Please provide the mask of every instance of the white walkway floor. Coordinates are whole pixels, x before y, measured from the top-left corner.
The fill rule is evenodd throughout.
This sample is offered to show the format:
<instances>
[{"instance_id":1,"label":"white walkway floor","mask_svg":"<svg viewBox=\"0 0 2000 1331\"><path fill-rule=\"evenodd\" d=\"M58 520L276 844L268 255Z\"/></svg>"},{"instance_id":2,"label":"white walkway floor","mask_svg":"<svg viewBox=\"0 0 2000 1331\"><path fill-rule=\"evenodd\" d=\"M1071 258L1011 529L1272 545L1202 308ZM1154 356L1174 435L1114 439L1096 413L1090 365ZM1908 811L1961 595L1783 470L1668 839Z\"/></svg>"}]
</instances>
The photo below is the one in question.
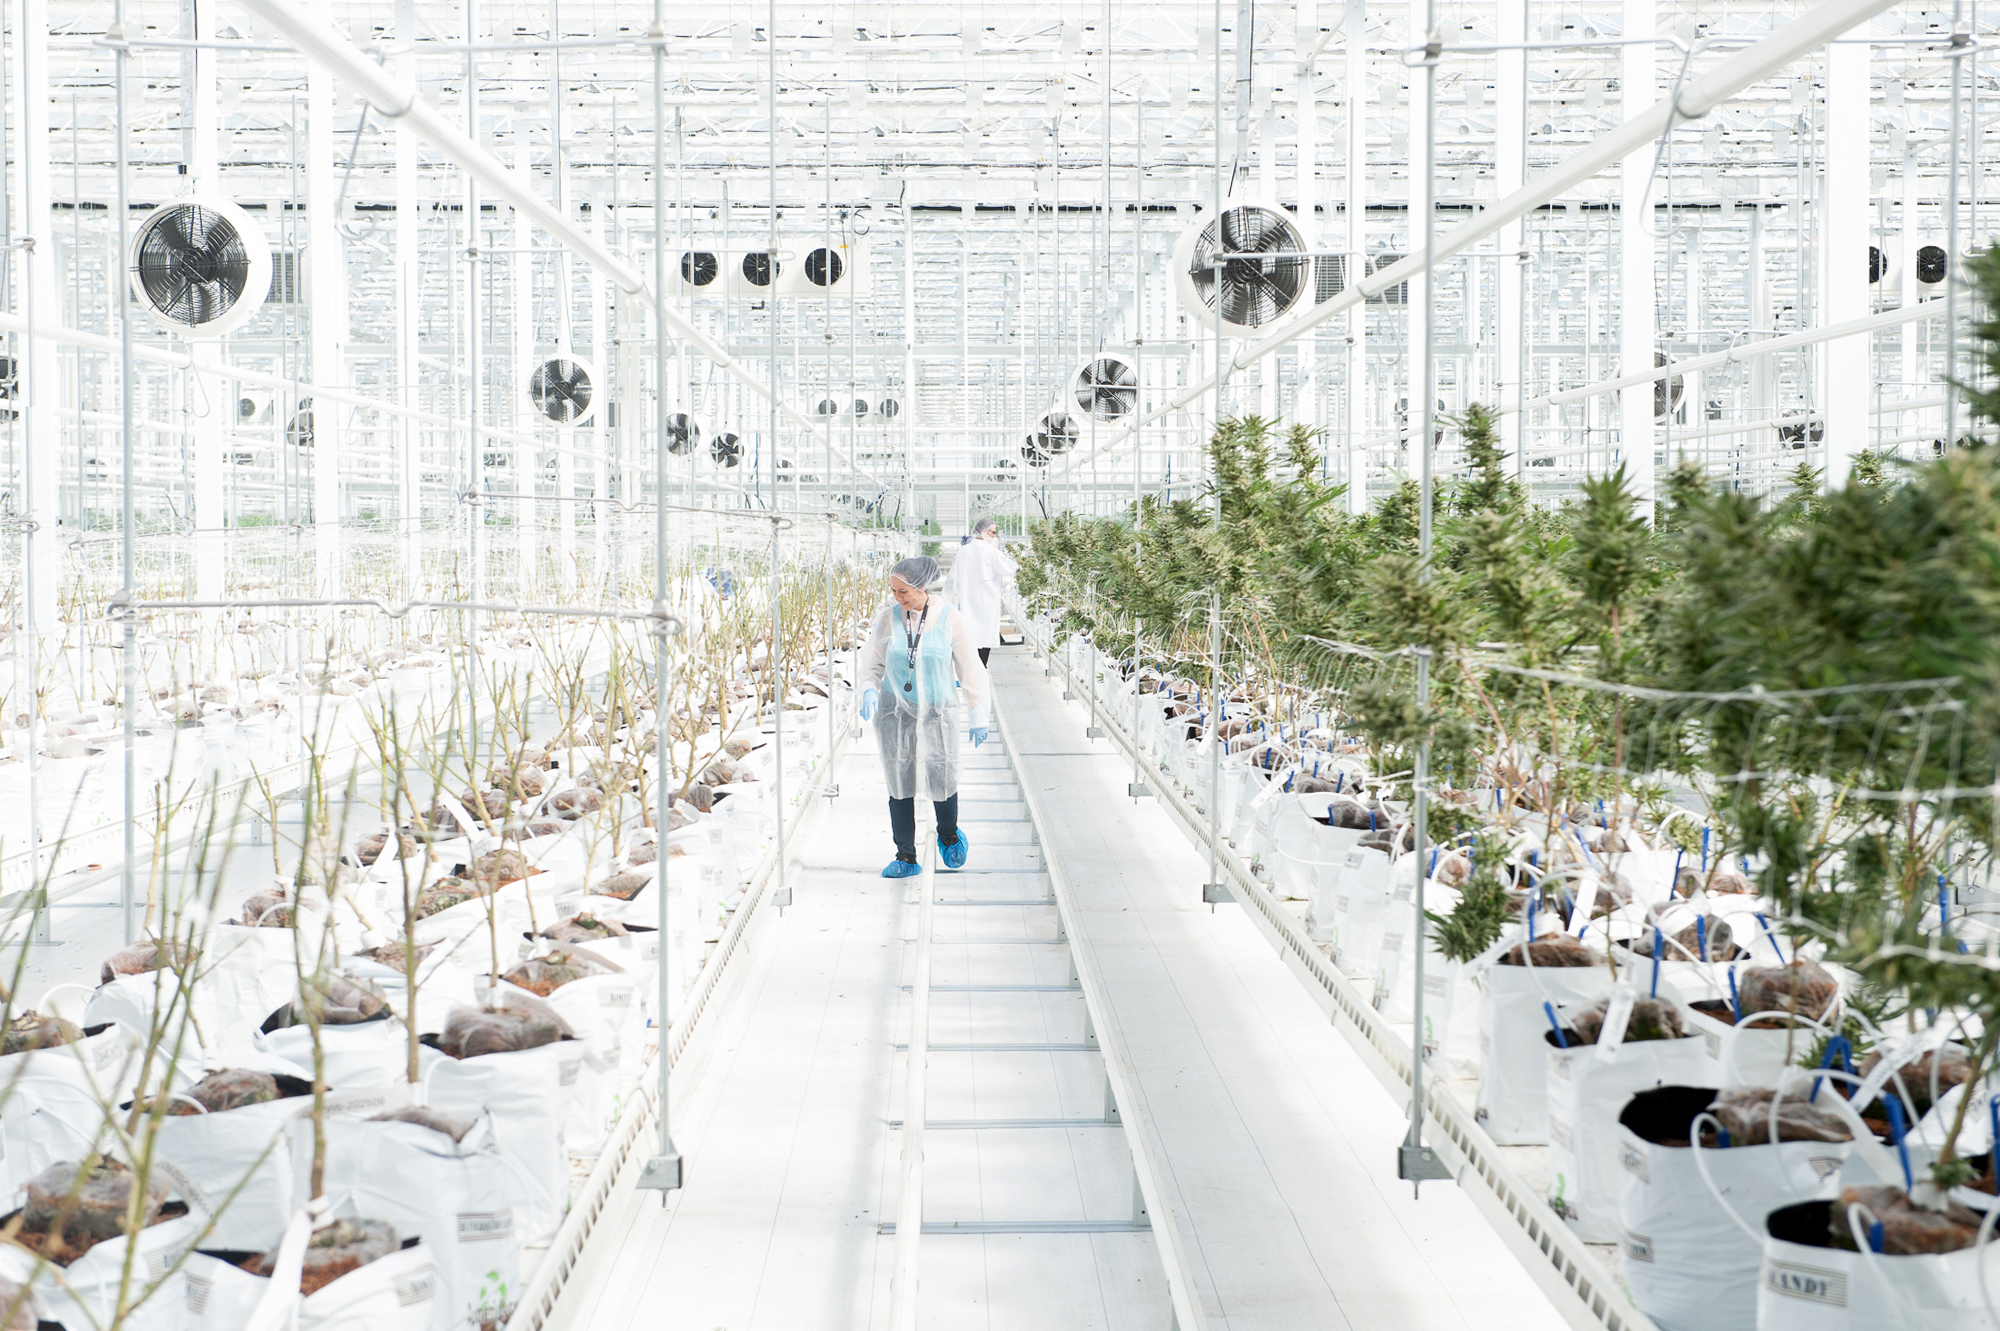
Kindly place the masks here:
<instances>
[{"instance_id":1,"label":"white walkway floor","mask_svg":"<svg viewBox=\"0 0 2000 1331\"><path fill-rule=\"evenodd\" d=\"M1197 904L1206 866L1160 810L1124 798L1125 773L1023 652L994 654L1002 704L1051 820L1043 844L1061 858L1082 914L1068 929L1094 956L1127 1049L1211 1326L1221 1331L1557 1328L1562 1319L1453 1185L1429 1184L1419 1202L1393 1176L1400 1111L1235 908ZM841 790L802 845L794 907L759 921L708 1046L675 1093L688 1185L664 1210L653 1193L624 1201L600 1222L590 1274L569 1326L706 1331L880 1327L887 1321L894 1196L905 972L916 881L877 877L892 852L871 741L862 740L841 763ZM925 1237L920 1307L926 1328L1168 1328L1169 1315L1154 1237L1143 1232ZM1068 956L1055 936L1049 905L953 906L949 902L1034 898L1044 882L1003 758L990 747L967 757L961 804L977 874L938 876L933 984L1065 984ZM1121 1133L1109 1128L930 1131L925 1220L1116 1220L1130 1215L1132 1178ZM936 1052L930 1060L931 1119L1088 1118L1103 1113L1105 1084L1098 1055L1084 1051ZM1076 1043L1085 1037L1077 992L934 993L932 1043Z\"/></svg>"}]
</instances>

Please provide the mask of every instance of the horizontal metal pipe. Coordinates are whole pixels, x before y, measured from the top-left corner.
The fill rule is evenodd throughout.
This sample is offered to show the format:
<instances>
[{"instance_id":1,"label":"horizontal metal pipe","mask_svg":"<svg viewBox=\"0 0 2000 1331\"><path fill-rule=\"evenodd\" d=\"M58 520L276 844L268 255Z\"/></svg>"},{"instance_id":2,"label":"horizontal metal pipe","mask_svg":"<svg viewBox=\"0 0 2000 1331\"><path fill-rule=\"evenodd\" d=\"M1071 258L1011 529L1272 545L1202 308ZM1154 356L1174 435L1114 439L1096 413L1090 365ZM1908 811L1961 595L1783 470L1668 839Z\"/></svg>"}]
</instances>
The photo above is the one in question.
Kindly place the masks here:
<instances>
[{"instance_id":1,"label":"horizontal metal pipe","mask_svg":"<svg viewBox=\"0 0 2000 1331\"><path fill-rule=\"evenodd\" d=\"M1423 273L1428 264L1452 258L1558 195L1599 174L1669 131L1676 122L1698 119L1730 97L1889 8L1896 0L1828 0L1687 84L1674 101L1662 100L1601 136L1505 198L1482 208L1473 218L1436 238L1429 254L1418 245L1410 255L1350 285L1339 294L1242 349L1230 360L1231 371L1246 368L1365 300ZM1117 446L1144 427L1212 392L1221 375L1212 373L1104 444L1071 454L1063 472L1068 473L1103 449ZM263 5L274 0L250 0Z\"/></svg>"},{"instance_id":2,"label":"horizontal metal pipe","mask_svg":"<svg viewBox=\"0 0 2000 1331\"><path fill-rule=\"evenodd\" d=\"M759 396L771 401L786 418L860 475L878 480L794 407L784 402L774 389L654 295L638 269L575 224L534 189L532 182L494 157L421 98L414 84L398 79L293 0L242 0L244 7L276 28L307 57L361 91L375 111L404 123L439 152L525 214L545 232L605 274L621 290L641 297L656 309L664 335L668 328Z\"/></svg>"}]
</instances>

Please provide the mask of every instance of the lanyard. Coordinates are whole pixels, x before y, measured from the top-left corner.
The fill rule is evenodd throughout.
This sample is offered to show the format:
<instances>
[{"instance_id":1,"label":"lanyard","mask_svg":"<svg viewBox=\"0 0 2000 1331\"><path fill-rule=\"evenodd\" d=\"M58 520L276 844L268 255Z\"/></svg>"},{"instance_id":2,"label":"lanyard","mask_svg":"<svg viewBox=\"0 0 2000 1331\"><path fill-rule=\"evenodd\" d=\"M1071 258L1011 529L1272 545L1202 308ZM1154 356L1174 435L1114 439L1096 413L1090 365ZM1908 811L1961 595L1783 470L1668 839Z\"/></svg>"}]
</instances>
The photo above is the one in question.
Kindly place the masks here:
<instances>
[{"instance_id":1,"label":"lanyard","mask_svg":"<svg viewBox=\"0 0 2000 1331\"><path fill-rule=\"evenodd\" d=\"M904 685L904 692L910 692L913 688L918 652L928 616L930 606L927 600L914 635L909 629L906 612L903 618L903 622L908 650L908 662L912 679Z\"/></svg>"}]
</instances>

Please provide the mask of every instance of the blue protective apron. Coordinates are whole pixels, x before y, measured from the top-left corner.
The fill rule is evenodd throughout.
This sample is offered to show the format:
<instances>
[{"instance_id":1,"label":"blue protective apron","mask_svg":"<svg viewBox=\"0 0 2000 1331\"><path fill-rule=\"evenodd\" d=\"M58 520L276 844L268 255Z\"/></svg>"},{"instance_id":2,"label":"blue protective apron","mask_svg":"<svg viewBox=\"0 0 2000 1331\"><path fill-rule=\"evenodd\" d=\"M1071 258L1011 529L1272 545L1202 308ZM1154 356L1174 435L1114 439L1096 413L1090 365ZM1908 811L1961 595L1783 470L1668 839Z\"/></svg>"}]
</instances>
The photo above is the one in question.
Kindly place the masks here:
<instances>
[{"instance_id":1,"label":"blue protective apron","mask_svg":"<svg viewBox=\"0 0 2000 1331\"><path fill-rule=\"evenodd\" d=\"M904 613L900 606L892 607L889 618L887 664L874 726L889 798L947 799L957 792L958 729L954 715L958 685L949 621L954 609L935 596L929 600L930 614L923 629L914 671L910 663Z\"/></svg>"}]
</instances>

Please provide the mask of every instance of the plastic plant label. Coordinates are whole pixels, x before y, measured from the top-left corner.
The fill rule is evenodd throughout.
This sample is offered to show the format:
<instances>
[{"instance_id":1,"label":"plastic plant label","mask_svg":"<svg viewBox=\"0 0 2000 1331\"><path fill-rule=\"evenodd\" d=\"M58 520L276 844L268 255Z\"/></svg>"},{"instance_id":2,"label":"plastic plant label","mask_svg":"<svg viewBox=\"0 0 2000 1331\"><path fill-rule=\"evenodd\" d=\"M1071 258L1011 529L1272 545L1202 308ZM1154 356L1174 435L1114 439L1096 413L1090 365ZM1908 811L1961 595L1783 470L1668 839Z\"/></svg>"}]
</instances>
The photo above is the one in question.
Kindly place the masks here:
<instances>
[{"instance_id":1,"label":"plastic plant label","mask_svg":"<svg viewBox=\"0 0 2000 1331\"><path fill-rule=\"evenodd\" d=\"M1615 1056L1623 1043L1636 998L1636 991L1630 986L1621 982L1613 989L1596 1047L1600 1058L1607 1061Z\"/></svg>"}]
</instances>

